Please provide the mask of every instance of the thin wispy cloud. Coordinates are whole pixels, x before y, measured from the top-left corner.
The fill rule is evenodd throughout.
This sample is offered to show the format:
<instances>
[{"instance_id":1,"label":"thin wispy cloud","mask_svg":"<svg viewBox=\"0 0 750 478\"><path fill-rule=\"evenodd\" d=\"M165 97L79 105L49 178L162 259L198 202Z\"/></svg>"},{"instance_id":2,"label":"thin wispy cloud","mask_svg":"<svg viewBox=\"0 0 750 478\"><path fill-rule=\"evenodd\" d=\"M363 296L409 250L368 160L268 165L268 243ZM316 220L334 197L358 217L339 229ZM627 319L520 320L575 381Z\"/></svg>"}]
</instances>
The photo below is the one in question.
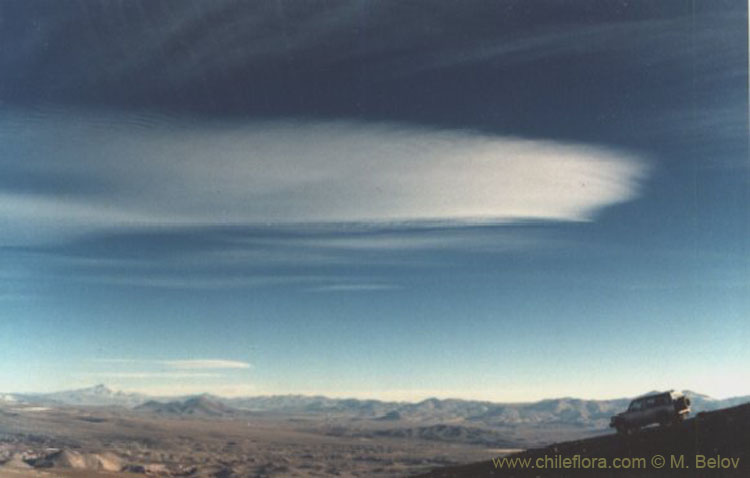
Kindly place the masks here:
<instances>
[{"instance_id":1,"label":"thin wispy cloud","mask_svg":"<svg viewBox=\"0 0 750 478\"><path fill-rule=\"evenodd\" d=\"M411 271L418 274L454 264L457 257L470 255L499 256L523 252L548 253L571 246L571 240L559 231L552 231L545 224L534 224L458 227L454 224L437 227L390 225L386 227L363 224L341 224L279 227L266 226L240 227L154 227L92 234L57 245L46 245L23 248L24 261L37 268L44 267L46 277L74 283L103 285L136 289L193 290L215 291L279 287L312 290L343 285L347 288L366 288L361 285L398 283L388 276L388 270Z\"/></svg>"},{"instance_id":2,"label":"thin wispy cloud","mask_svg":"<svg viewBox=\"0 0 750 478\"><path fill-rule=\"evenodd\" d=\"M189 382L194 387L202 387L204 391L228 380L232 381L246 376L246 371L253 367L250 363L238 360L222 359L170 359L108 358L97 358L89 360L89 366L94 369L79 375L84 379L111 384L117 384L122 383L126 389L143 384L155 384L165 390L171 387L180 387Z\"/></svg>"},{"instance_id":3,"label":"thin wispy cloud","mask_svg":"<svg viewBox=\"0 0 750 478\"><path fill-rule=\"evenodd\" d=\"M314 292L363 292L386 291L392 291L401 289L400 285L381 283L351 283L345 284L338 283L340 284L334 284L317 287L309 289Z\"/></svg>"},{"instance_id":4,"label":"thin wispy cloud","mask_svg":"<svg viewBox=\"0 0 750 478\"><path fill-rule=\"evenodd\" d=\"M104 274L88 271L80 273L70 280L88 284L105 284L117 286L140 288L169 289L184 289L221 290L244 289L275 286L304 285L321 282L321 280L328 280L332 278L322 278L318 276L308 276L286 275L271 272L263 276L244 275L236 277L228 277L223 273L203 274L199 270L182 268L182 270L172 270L167 273L162 272L123 270Z\"/></svg>"},{"instance_id":5,"label":"thin wispy cloud","mask_svg":"<svg viewBox=\"0 0 750 478\"><path fill-rule=\"evenodd\" d=\"M566 58L575 58L583 54L593 55L606 53L610 55L626 52L637 52L636 57L626 58L631 62L658 67L677 60L700 62L699 69L717 75L729 73L714 67L721 66L721 58L710 54L716 51L711 48L725 33L716 30L729 27L737 28L738 24L728 22L734 12L716 10L703 17L700 28L696 28L693 15L674 17L608 21L596 24L574 24L566 23L540 26L521 35L496 33L480 46L458 42L439 55L423 55L417 60L396 63L391 66L396 75L413 74L430 70L441 70L474 64L489 62L506 65L521 65L543 60ZM692 40L696 50L689 50L681 47ZM738 63L733 70L735 74L741 67Z\"/></svg>"},{"instance_id":6,"label":"thin wispy cloud","mask_svg":"<svg viewBox=\"0 0 750 478\"><path fill-rule=\"evenodd\" d=\"M173 369L182 370L204 370L213 369L217 370L226 369L249 369L252 365L247 362L223 359L192 359L170 360L156 360L142 359L120 358L105 358L101 359L94 359L93 362L108 364L127 365L146 365L161 366Z\"/></svg>"},{"instance_id":7,"label":"thin wispy cloud","mask_svg":"<svg viewBox=\"0 0 750 478\"><path fill-rule=\"evenodd\" d=\"M6 32L0 39L18 47L0 57L0 69L13 72L39 67L39 51L46 51L43 74L8 76L9 90L24 99L40 87L53 99L91 95L96 101L123 104L191 104L205 109L207 103L247 109L254 95L240 94L248 83L260 88L291 58L300 79L295 90L308 93L320 71L336 71L347 63L367 65L367 71L381 83L415 72L453 69L482 62L506 66L533 63L541 60L617 54L632 67L653 67L677 60L716 66L730 48L715 48L728 28L746 28L746 22L728 22L742 13L729 8L700 11L701 22L695 21L696 11L642 8L635 5L619 7L616 15L590 1L567 7L564 15L551 6L538 11L503 2L471 2L471 6L432 2L428 8L387 2L368 5L368 14L363 18L361 4L350 0L326 6L325 16L293 2L284 6L284 11L225 0L210 2L180 2L165 12L147 2L105 6L98 13L112 25L106 40L92 46L89 38L96 37L95 22L80 22L92 13L82 5L54 5L36 12L38 28ZM288 77L281 87L266 93L288 95ZM150 127L152 116L132 123L143 128ZM121 23L116 19L147 17L149 21ZM63 27L77 21L76 36ZM586 11L586 19L570 14L578 9ZM210 30L210 42L195 33ZM418 23L431 28L403 28ZM163 54L180 45L173 55ZM150 29L150 21L162 26ZM466 25L471 25L471 34L466 34ZM319 86L314 93L326 94ZM505 20L498 29L499 18Z\"/></svg>"},{"instance_id":8,"label":"thin wispy cloud","mask_svg":"<svg viewBox=\"0 0 750 478\"><path fill-rule=\"evenodd\" d=\"M198 369L248 369L252 365L246 362L232 360L210 359L203 359L201 360L170 360L162 362L166 365L170 367L183 370Z\"/></svg>"},{"instance_id":9,"label":"thin wispy cloud","mask_svg":"<svg viewBox=\"0 0 750 478\"><path fill-rule=\"evenodd\" d=\"M115 379L132 379L136 380L147 379L183 379L206 378L221 377L221 374L211 373L189 372L98 372L94 373L89 373L85 374L85 377Z\"/></svg>"}]
</instances>

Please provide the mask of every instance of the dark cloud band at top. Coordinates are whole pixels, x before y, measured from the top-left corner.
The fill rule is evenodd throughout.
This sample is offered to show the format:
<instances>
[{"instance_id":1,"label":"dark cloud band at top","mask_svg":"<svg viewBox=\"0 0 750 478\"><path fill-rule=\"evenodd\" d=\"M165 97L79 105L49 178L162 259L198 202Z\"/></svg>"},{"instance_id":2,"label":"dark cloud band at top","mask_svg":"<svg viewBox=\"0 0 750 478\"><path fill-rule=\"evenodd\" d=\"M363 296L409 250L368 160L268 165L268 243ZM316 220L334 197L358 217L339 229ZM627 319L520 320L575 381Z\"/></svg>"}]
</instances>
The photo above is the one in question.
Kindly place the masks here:
<instances>
[{"instance_id":1,"label":"dark cloud band at top","mask_svg":"<svg viewBox=\"0 0 750 478\"><path fill-rule=\"evenodd\" d=\"M154 110L167 114L191 113L220 116L281 117L285 116L358 117L502 129L507 132L553 137L575 127L577 133L621 125L683 104L692 86L717 90L737 86L736 75L747 75L746 13L738 2L681 2L558 1L384 2L349 1L327 2L268 1L257 2L148 0L121 2L67 1L5 1L0 6L0 44L5 45L0 58L0 101L8 105L61 104L88 108Z\"/></svg>"}]
</instances>

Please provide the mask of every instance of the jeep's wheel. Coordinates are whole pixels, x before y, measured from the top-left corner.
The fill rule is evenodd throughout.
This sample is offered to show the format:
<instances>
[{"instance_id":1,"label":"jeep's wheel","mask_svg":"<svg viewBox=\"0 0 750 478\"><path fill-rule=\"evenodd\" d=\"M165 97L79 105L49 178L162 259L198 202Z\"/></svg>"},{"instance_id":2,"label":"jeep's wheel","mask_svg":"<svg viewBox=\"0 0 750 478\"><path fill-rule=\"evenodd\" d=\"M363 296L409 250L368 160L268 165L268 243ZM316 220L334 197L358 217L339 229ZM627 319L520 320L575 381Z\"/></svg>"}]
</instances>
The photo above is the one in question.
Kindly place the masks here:
<instances>
[{"instance_id":1,"label":"jeep's wheel","mask_svg":"<svg viewBox=\"0 0 750 478\"><path fill-rule=\"evenodd\" d=\"M622 425L617 425L616 430L618 434L622 435L626 435L628 434L628 430L626 426Z\"/></svg>"},{"instance_id":2,"label":"jeep's wheel","mask_svg":"<svg viewBox=\"0 0 750 478\"><path fill-rule=\"evenodd\" d=\"M674 406L675 404L675 410L679 412L679 411L684 410L689 408L691 403L689 397L683 396L676 400Z\"/></svg>"}]
</instances>

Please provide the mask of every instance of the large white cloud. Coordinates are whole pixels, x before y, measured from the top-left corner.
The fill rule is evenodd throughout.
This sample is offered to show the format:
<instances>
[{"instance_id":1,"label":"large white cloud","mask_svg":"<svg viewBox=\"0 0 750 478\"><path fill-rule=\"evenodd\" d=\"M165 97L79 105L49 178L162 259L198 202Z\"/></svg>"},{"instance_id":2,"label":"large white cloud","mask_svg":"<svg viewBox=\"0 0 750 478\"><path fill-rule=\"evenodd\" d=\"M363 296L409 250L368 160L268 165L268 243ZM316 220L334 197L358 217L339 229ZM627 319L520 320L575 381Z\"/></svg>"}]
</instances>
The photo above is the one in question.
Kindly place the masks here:
<instances>
[{"instance_id":1,"label":"large white cloud","mask_svg":"<svg viewBox=\"0 0 750 478\"><path fill-rule=\"evenodd\" d=\"M24 115L17 112L0 118L1 170L20 178L18 187L0 191L0 216L6 241L39 241L46 236L116 227L144 225L199 225L337 222L508 222L520 220L588 221L605 207L635 198L648 170L645 163L635 156L602 147L425 128L407 124L367 123L348 121L295 121L220 123L169 121L142 115L120 116L65 114Z\"/></svg>"}]
</instances>

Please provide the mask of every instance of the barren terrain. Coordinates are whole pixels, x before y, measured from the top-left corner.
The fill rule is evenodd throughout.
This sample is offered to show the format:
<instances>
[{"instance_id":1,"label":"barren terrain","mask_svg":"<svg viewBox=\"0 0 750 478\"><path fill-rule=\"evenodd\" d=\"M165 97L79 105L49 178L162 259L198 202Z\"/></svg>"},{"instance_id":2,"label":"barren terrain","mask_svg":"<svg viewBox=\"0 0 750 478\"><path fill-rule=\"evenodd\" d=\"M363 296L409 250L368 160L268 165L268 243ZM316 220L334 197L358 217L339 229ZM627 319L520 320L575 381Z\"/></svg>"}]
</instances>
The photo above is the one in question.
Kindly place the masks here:
<instances>
[{"instance_id":1,"label":"barren terrain","mask_svg":"<svg viewBox=\"0 0 750 478\"><path fill-rule=\"evenodd\" d=\"M436 470L465 470L462 466L469 463L484 463L468 468L472 473L487 469L488 459L563 442L574 445L553 445L561 449L585 442L591 450L615 446L620 442L606 426L610 415L626 406L628 399L602 401L565 398L530 403L506 404L473 401L428 399L417 403L290 396L227 398L204 395L185 397L157 398L113 391L103 386L42 395L7 394L0 397L0 478L91 478L148 476L210 478L255 477L403 477ZM747 401L748 396L718 401L693 393L695 413ZM686 423L684 431L706 422L702 418ZM658 436L647 430L642 437Z\"/></svg>"},{"instance_id":2,"label":"barren terrain","mask_svg":"<svg viewBox=\"0 0 750 478\"><path fill-rule=\"evenodd\" d=\"M335 420L255 415L242 417L163 417L153 414L146 415L123 409L14 407L0 410L0 459L4 464L0 469L0 477L107 477L140 475L210 477L352 477L356 476L395 477L438 466L487 459L500 451L486 446L419 439L412 436L368 435L361 431L350 433L332 433L331 430L344 430L343 426ZM376 423L372 427L374 431L384 425Z\"/></svg>"}]
</instances>

